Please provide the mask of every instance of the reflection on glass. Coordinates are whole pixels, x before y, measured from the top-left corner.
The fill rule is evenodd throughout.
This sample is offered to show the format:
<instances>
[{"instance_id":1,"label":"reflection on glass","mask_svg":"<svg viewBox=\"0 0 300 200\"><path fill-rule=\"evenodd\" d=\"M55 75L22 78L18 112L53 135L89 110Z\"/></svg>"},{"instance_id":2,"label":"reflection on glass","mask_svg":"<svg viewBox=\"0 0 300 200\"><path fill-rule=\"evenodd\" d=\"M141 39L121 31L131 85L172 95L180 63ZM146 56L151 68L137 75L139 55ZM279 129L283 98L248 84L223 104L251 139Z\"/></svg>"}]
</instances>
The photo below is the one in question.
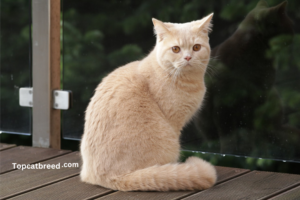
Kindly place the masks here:
<instances>
[{"instance_id":1,"label":"reflection on glass","mask_svg":"<svg viewBox=\"0 0 300 200\"><path fill-rule=\"evenodd\" d=\"M300 103L299 95L300 87L299 81L300 77L299 59L295 48L297 43L299 47L299 34L294 34L292 18L286 13L287 1L271 7L264 1L260 1L251 12L240 23L235 32L212 50L211 71L208 72L207 81L207 93L204 106L189 128L195 128L190 136L186 131L184 139L187 148L205 151L239 155L248 155L257 157L278 158L292 160L300 160L300 123L299 119L300 113L299 107Z\"/></svg>"},{"instance_id":2,"label":"reflection on glass","mask_svg":"<svg viewBox=\"0 0 300 200\"><path fill-rule=\"evenodd\" d=\"M1 98L0 103L0 131L6 133L31 134L31 109L29 108L19 106L19 87L31 87L31 18L31 0L19 0L15 1L7 0L1 0L1 12L1 34L0 41L1 45L0 58L1 65L0 86L0 94Z\"/></svg>"},{"instance_id":3,"label":"reflection on glass","mask_svg":"<svg viewBox=\"0 0 300 200\"><path fill-rule=\"evenodd\" d=\"M288 4L280 0L259 1L255 0L244 2L238 0L224 1L184 1L180 0L170 1L112 1L108 2L94 1L84 2L76 0L63 2L64 66L64 89L73 90L74 100L72 110L64 111L63 124L63 137L68 138L80 139L83 132L84 112L88 103L101 79L117 67L140 58L147 54L154 45L155 41L151 20L152 16L163 21L180 22L185 22L199 19L214 10L214 27L211 35L212 57L206 80L208 90L205 101L201 111L183 132L182 145L184 149L209 152L291 160L300 160L299 150L300 109L300 86L299 82L300 76L299 44L300 40L299 27L294 26L300 21L296 8L300 6L300 1L292 0Z\"/></svg>"}]
</instances>

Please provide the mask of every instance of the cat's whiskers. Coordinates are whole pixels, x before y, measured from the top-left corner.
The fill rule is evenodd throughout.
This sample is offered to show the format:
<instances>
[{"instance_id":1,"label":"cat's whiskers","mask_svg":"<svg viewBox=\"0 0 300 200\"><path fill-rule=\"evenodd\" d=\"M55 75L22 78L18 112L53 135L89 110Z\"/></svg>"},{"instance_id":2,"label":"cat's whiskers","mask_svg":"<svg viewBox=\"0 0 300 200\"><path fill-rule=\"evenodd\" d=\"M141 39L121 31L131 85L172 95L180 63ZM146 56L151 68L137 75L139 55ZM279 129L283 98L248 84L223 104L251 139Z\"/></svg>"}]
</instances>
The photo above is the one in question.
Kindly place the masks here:
<instances>
[{"instance_id":1,"label":"cat's whiskers","mask_svg":"<svg viewBox=\"0 0 300 200\"><path fill-rule=\"evenodd\" d=\"M211 59L202 59L200 63L200 66L205 66L203 67L206 69L202 69L202 67L201 68L204 73L204 71L211 77L212 77L216 75L216 73L212 67L213 66L209 63L211 62L205 63L202 61L211 61Z\"/></svg>"},{"instance_id":2,"label":"cat's whiskers","mask_svg":"<svg viewBox=\"0 0 300 200\"><path fill-rule=\"evenodd\" d=\"M173 82L174 85L178 79L179 77L180 79L182 69L188 64L189 64L191 63L186 63L186 61L177 61L176 63L175 61L175 66L177 66L173 68L175 68L175 72L172 78Z\"/></svg>"},{"instance_id":3,"label":"cat's whiskers","mask_svg":"<svg viewBox=\"0 0 300 200\"><path fill-rule=\"evenodd\" d=\"M201 59L201 61L208 61L212 59L210 59Z\"/></svg>"},{"instance_id":4,"label":"cat's whiskers","mask_svg":"<svg viewBox=\"0 0 300 200\"><path fill-rule=\"evenodd\" d=\"M174 73L172 77L172 82L175 86L177 75L177 73L179 68L173 68L175 69Z\"/></svg>"},{"instance_id":5,"label":"cat's whiskers","mask_svg":"<svg viewBox=\"0 0 300 200\"><path fill-rule=\"evenodd\" d=\"M211 77L216 76L217 72L216 72L214 67L213 69L213 66L210 61L207 65L207 74L211 76Z\"/></svg>"},{"instance_id":6,"label":"cat's whiskers","mask_svg":"<svg viewBox=\"0 0 300 200\"><path fill-rule=\"evenodd\" d=\"M176 72L176 67L173 67L170 73L169 72L169 76L171 79Z\"/></svg>"},{"instance_id":7,"label":"cat's whiskers","mask_svg":"<svg viewBox=\"0 0 300 200\"><path fill-rule=\"evenodd\" d=\"M169 67L166 71L167 73L165 77L165 81L166 81L171 78L172 78L174 73L175 73L176 69L177 68L171 67Z\"/></svg>"},{"instance_id":8,"label":"cat's whiskers","mask_svg":"<svg viewBox=\"0 0 300 200\"><path fill-rule=\"evenodd\" d=\"M175 78L173 77L177 76L175 74L179 72L177 72L178 68L171 66L173 67L163 68L163 69L166 73L165 77L164 75L164 80L157 92L159 94L166 85L171 78L171 83L174 84L175 82Z\"/></svg>"},{"instance_id":9,"label":"cat's whiskers","mask_svg":"<svg viewBox=\"0 0 300 200\"><path fill-rule=\"evenodd\" d=\"M218 58L221 56L216 55L218 56L211 56L209 60L211 61L215 61L216 59L216 61L220 59Z\"/></svg>"},{"instance_id":10,"label":"cat's whiskers","mask_svg":"<svg viewBox=\"0 0 300 200\"><path fill-rule=\"evenodd\" d=\"M163 67L160 69L163 69L166 73L164 77L165 80L173 76L171 75L173 74L175 70L174 67L169 67L165 68Z\"/></svg>"},{"instance_id":11,"label":"cat's whiskers","mask_svg":"<svg viewBox=\"0 0 300 200\"><path fill-rule=\"evenodd\" d=\"M178 79L179 77L180 79L181 71L182 68L178 67L176 70L175 75L175 80L174 85Z\"/></svg>"},{"instance_id":12,"label":"cat's whiskers","mask_svg":"<svg viewBox=\"0 0 300 200\"><path fill-rule=\"evenodd\" d=\"M168 78L171 78L171 82L174 83L176 78L176 76L175 78L178 68L179 67L175 67L177 66L177 62L176 64L175 62L176 65L176 66L173 66L172 68L168 73Z\"/></svg>"},{"instance_id":13,"label":"cat's whiskers","mask_svg":"<svg viewBox=\"0 0 300 200\"><path fill-rule=\"evenodd\" d=\"M207 72L211 77L216 76L217 73L213 67L212 69L212 65L208 65L207 70Z\"/></svg>"}]
</instances>

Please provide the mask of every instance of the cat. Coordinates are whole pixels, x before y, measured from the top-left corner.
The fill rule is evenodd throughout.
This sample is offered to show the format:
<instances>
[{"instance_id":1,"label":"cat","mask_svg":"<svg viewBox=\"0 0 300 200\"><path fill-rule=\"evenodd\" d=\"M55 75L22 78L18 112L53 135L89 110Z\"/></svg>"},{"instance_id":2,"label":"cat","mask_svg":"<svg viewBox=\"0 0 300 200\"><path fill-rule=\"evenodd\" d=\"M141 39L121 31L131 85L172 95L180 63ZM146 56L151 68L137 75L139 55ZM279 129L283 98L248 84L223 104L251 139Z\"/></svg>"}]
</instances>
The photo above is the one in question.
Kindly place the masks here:
<instances>
[{"instance_id":1,"label":"cat","mask_svg":"<svg viewBox=\"0 0 300 200\"><path fill-rule=\"evenodd\" d=\"M189 157L185 163L178 163L180 152L180 145L179 140L181 131L200 107L206 90L204 82L204 76L210 56L209 35L211 28L212 13L202 19L183 24L165 23L153 18L154 30L157 37L155 46L151 53L142 60L133 62L118 68L103 79L97 88L86 110L84 132L81 143L81 154L83 163L80 175L82 182L98 185L115 190L126 191L158 191L181 190L201 190L206 189L214 185L217 178L215 168L209 163L197 157Z\"/></svg>"},{"instance_id":2,"label":"cat","mask_svg":"<svg viewBox=\"0 0 300 200\"><path fill-rule=\"evenodd\" d=\"M266 146L269 143L274 146L283 148L275 155L286 157L289 147L282 142L290 138L298 138L299 133L294 129L283 126L283 111L278 93L274 85L276 78L276 70L273 63L273 60L267 57L266 53L270 47L269 45L271 38L282 36L282 42L280 46L282 49L291 44L293 33L293 23L286 13L286 8L287 2L285 1L275 6L269 7L266 1L260 0L254 9L250 11L234 33L226 40L212 50L211 55L217 58L210 63L213 65L215 73L212 77L206 77L207 91L203 108L199 114L195 117L194 124L197 128L197 134L186 134L198 149L201 145L196 141L203 141L202 144L208 147L210 151L240 155L253 155L253 151L260 156L268 156L269 150ZM274 156L274 151L272 151L270 156Z\"/></svg>"}]
</instances>

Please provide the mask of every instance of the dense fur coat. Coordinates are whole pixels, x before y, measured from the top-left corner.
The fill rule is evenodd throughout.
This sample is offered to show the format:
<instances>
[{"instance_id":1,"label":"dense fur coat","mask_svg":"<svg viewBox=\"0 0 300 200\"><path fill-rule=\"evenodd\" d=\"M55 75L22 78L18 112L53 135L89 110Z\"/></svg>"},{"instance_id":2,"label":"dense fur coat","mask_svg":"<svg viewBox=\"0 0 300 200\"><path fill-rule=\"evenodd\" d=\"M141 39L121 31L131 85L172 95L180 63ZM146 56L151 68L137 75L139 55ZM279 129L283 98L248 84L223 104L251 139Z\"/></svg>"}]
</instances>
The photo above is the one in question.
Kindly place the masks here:
<instances>
[{"instance_id":1,"label":"dense fur coat","mask_svg":"<svg viewBox=\"0 0 300 200\"><path fill-rule=\"evenodd\" d=\"M179 136L182 129L200 107L206 90L204 82L204 76L210 56L210 50L208 32L210 31L212 14L200 20L182 24L164 23L158 20L153 19L157 40L156 46L150 54L142 60L133 62L119 68L108 75L99 85L86 110L85 129L81 144L81 152L83 164L80 176L82 181L121 191L150 190L164 191L173 190L198 190L210 188L216 181L216 172L213 166L199 158L191 157L184 163L177 163L180 152Z\"/></svg>"}]
</instances>

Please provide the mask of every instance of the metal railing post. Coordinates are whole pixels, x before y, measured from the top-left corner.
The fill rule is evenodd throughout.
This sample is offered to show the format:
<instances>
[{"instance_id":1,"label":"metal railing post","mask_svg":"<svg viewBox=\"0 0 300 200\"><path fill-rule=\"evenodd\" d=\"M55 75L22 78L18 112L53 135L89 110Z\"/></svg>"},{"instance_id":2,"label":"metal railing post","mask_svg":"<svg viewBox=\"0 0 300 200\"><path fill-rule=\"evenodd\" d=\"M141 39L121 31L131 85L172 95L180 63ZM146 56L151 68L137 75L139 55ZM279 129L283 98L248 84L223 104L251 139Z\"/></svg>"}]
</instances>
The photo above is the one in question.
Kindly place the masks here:
<instances>
[{"instance_id":1,"label":"metal railing post","mask_svg":"<svg viewBox=\"0 0 300 200\"><path fill-rule=\"evenodd\" d=\"M32 54L33 100L32 128L33 146L37 147L52 148L60 149L60 111L52 108L52 91L56 89L60 89L60 0L32 0Z\"/></svg>"}]
</instances>

